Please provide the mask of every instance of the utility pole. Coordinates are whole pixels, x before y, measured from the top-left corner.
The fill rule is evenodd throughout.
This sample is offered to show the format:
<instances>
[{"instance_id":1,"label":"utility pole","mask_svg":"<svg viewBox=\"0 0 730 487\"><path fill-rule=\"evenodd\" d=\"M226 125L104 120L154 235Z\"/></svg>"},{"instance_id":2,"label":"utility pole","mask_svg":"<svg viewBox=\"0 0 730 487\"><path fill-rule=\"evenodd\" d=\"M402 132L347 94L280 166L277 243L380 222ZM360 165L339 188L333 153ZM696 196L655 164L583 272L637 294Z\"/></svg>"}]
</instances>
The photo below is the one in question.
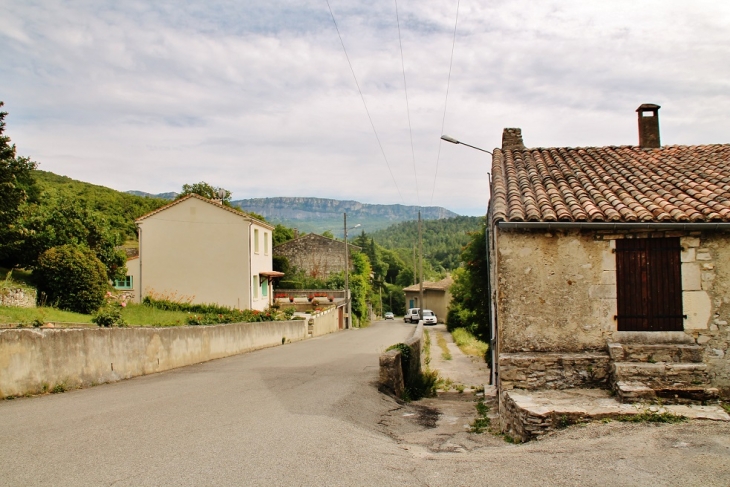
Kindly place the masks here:
<instances>
[{"instance_id":1,"label":"utility pole","mask_svg":"<svg viewBox=\"0 0 730 487\"><path fill-rule=\"evenodd\" d=\"M424 302L423 279L423 256L422 233L422 226L421 213L419 210L418 217L418 223L419 245L419 310L419 317L421 321L423 318Z\"/></svg>"},{"instance_id":2,"label":"utility pole","mask_svg":"<svg viewBox=\"0 0 730 487\"><path fill-rule=\"evenodd\" d=\"M414 244L413 249L413 282L414 286L417 283L418 279L418 273L416 255L416 247ZM420 225L419 223L419 227L420 229Z\"/></svg>"},{"instance_id":3,"label":"utility pole","mask_svg":"<svg viewBox=\"0 0 730 487\"><path fill-rule=\"evenodd\" d=\"M351 328L351 303L350 299L349 278L349 259L348 250L347 227L347 215L345 211L344 216L344 233L345 255L345 277L346 319L345 328L347 329Z\"/></svg>"}]
</instances>

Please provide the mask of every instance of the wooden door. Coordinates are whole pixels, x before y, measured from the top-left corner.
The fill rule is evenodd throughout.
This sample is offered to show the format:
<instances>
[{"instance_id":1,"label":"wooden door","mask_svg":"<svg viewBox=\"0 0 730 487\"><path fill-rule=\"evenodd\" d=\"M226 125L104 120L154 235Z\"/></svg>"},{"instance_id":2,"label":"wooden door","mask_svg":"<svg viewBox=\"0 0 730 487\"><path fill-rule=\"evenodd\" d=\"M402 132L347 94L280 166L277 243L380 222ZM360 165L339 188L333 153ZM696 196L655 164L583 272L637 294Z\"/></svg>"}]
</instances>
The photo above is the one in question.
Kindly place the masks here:
<instances>
[{"instance_id":1,"label":"wooden door","mask_svg":"<svg viewBox=\"0 0 730 487\"><path fill-rule=\"evenodd\" d=\"M683 323L680 252L681 250L679 238L659 238L655 239L621 239L616 241L616 263L618 314L618 331L683 331Z\"/></svg>"}]
</instances>

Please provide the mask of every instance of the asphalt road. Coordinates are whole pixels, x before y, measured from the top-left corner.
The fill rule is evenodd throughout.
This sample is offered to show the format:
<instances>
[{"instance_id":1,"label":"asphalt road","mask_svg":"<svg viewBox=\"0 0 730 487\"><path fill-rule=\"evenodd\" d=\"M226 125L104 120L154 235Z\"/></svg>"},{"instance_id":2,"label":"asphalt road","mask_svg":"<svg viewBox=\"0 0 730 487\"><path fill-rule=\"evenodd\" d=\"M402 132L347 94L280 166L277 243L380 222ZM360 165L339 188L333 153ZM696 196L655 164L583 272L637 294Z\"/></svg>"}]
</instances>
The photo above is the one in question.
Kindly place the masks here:
<instances>
[{"instance_id":1,"label":"asphalt road","mask_svg":"<svg viewBox=\"0 0 730 487\"><path fill-rule=\"evenodd\" d=\"M536 485L730 485L730 429L727 425L709 424L670 425L659 427L618 424L571 428L551 438L526 445L508 445L497 436L465 453L440 453L429 450L427 439L413 445L403 441L404 431L427 430L413 421L412 406L403 406L376 391L378 354L389 345L403 340L414 327L393 321L301 342L85 390L0 402L0 486L50 485L179 486L228 485L367 486Z\"/></svg>"}]
</instances>

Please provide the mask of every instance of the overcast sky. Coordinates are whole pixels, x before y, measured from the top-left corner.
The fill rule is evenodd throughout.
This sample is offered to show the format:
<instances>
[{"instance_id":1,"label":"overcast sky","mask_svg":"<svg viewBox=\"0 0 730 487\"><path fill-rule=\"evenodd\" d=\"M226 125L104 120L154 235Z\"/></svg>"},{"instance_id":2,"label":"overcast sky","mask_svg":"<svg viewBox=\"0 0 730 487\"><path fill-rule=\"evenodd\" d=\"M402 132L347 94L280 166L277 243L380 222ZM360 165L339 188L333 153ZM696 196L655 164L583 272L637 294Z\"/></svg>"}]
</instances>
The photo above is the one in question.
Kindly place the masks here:
<instances>
[{"instance_id":1,"label":"overcast sky","mask_svg":"<svg viewBox=\"0 0 730 487\"><path fill-rule=\"evenodd\" d=\"M387 160L383 157L354 81L325 0L58 1L0 0L0 98L5 104L7 131L20 153L39 162L41 169L121 190L136 189L155 193L179 190L184 183L203 181L232 190L234 199L281 196L314 196L383 204L437 205L461 214L484 215L488 199L489 155L440 141L457 5L457 0L399 0L398 5L414 150L412 154L394 0L329 0ZM489 150L500 145L503 127L521 127L527 147L637 144L636 108L642 103L659 103L662 144L730 143L730 2L712 1L629 0L593 1L461 0L444 132L463 141Z\"/></svg>"}]
</instances>

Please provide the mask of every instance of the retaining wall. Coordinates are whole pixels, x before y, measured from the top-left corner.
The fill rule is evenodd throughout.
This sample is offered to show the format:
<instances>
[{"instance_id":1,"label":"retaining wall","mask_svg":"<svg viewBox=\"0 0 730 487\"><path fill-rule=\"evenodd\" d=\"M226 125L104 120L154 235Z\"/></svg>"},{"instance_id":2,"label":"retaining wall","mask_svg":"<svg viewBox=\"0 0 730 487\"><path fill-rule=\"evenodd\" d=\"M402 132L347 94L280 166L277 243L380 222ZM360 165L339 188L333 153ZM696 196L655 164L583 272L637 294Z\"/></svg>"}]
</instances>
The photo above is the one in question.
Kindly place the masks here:
<instances>
[{"instance_id":1,"label":"retaining wall","mask_svg":"<svg viewBox=\"0 0 730 487\"><path fill-rule=\"evenodd\" d=\"M423 324L419 322L411 337L403 342L410 350L410 357L406 365L404 365L401 351L397 349L390 350L381 354L379 361L379 376L380 388L393 394L398 397L402 396L406 384L421 373L421 354L423 343Z\"/></svg>"},{"instance_id":2,"label":"retaining wall","mask_svg":"<svg viewBox=\"0 0 730 487\"><path fill-rule=\"evenodd\" d=\"M241 323L206 326L186 326L163 328L29 329L14 329L0 330L0 397L38 393L61 384L71 388L116 381L225 357L263 348L279 345L284 341L297 341L307 338L307 325L304 319L280 322Z\"/></svg>"},{"instance_id":3,"label":"retaining wall","mask_svg":"<svg viewBox=\"0 0 730 487\"><path fill-rule=\"evenodd\" d=\"M335 332L339 330L339 324L337 308L333 307L317 314L310 319L311 333L313 337L327 334Z\"/></svg>"}]
</instances>

